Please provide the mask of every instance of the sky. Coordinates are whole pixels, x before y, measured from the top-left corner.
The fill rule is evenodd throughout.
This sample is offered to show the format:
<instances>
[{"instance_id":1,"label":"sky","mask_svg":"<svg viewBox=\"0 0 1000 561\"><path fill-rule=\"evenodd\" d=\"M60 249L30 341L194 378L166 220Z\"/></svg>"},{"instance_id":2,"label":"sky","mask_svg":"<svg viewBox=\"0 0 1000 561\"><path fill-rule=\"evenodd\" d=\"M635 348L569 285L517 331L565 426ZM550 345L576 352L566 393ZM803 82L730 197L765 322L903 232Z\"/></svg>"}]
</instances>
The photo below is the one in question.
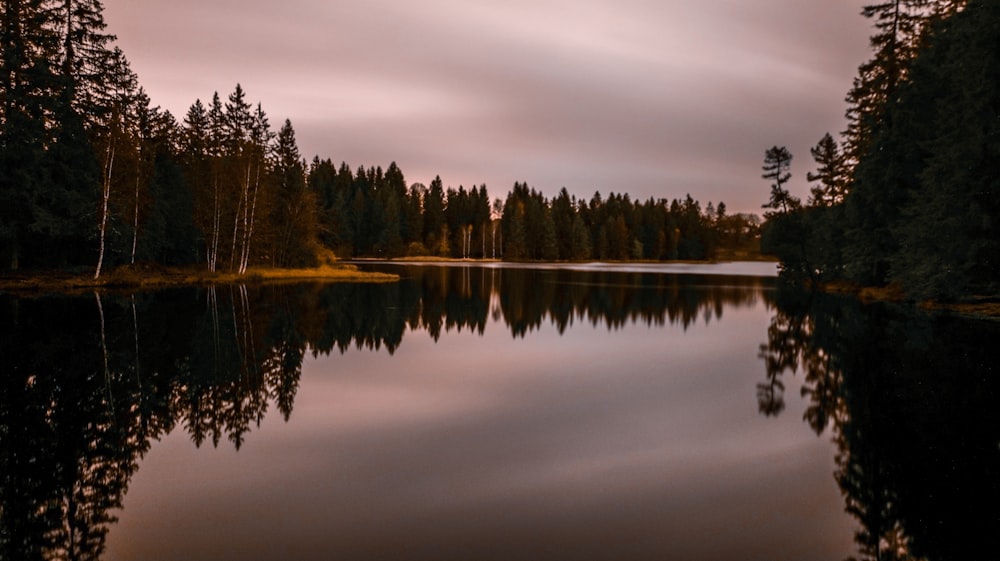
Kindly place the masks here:
<instances>
[{"instance_id":1,"label":"sky","mask_svg":"<svg viewBox=\"0 0 1000 561\"><path fill-rule=\"evenodd\" d=\"M689 193L703 204L724 201L730 212L761 212L760 205L768 199L769 183L760 178L765 149L784 144L793 153L791 191L804 199L808 196L807 172L816 168L808 151L827 131L836 135L845 128L845 96L860 64L869 57L869 22L859 15L865 0L513 0L492 2L464 0L104 0L106 21L153 102L181 119L197 98L207 103L216 90L224 99L240 82L250 100L261 102L274 130L290 118L303 156L345 161L352 167L398 164L409 183L429 183L437 175L450 187L486 185L492 197L502 197L520 180L553 198L563 186L579 199L616 192L638 199L682 198Z\"/></svg>"}]
</instances>

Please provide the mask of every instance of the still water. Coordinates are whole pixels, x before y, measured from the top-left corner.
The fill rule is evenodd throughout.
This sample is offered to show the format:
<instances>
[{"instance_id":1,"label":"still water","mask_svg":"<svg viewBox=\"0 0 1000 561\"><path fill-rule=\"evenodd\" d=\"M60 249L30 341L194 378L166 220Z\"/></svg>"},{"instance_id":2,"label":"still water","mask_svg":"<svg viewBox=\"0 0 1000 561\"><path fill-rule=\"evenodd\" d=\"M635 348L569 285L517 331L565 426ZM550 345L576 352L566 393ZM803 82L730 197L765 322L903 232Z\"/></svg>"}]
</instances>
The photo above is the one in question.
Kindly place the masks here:
<instances>
[{"instance_id":1,"label":"still water","mask_svg":"<svg viewBox=\"0 0 1000 561\"><path fill-rule=\"evenodd\" d=\"M397 284L282 285L17 299L0 295L2 386L0 397L1 559L206 560L335 559L895 559L989 559L988 541L1000 524L1000 408L996 407L998 325L863 305L849 299L779 290L771 270L749 265L681 270L653 266L564 268L372 265L403 276Z\"/></svg>"}]
</instances>

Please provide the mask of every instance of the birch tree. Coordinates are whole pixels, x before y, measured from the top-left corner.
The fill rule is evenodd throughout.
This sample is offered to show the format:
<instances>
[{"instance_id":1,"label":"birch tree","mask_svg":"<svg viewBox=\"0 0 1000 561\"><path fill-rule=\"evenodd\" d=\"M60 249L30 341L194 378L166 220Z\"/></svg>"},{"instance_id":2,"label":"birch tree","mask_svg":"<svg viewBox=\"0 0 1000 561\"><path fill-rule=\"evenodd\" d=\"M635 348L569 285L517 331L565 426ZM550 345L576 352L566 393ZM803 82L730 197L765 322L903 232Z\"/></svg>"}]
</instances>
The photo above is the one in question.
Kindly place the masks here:
<instances>
[{"instance_id":1,"label":"birch tree","mask_svg":"<svg viewBox=\"0 0 1000 561\"><path fill-rule=\"evenodd\" d=\"M222 218L222 180L225 172L223 162L225 135L225 119L221 101L217 92L213 96L212 104L208 114L209 132L209 140L208 149L210 166L211 218L208 228L206 257L208 270L214 272L218 270L219 246L221 238Z\"/></svg>"},{"instance_id":2,"label":"birch tree","mask_svg":"<svg viewBox=\"0 0 1000 561\"><path fill-rule=\"evenodd\" d=\"M131 106L135 101L137 78L131 70L120 49L116 48L110 60L110 66L107 76L108 100L108 117L105 123L95 124L95 144L101 149L102 157L100 207L98 217L98 257L94 276L95 280L100 278L107 249L108 228L111 217L111 206L112 186L117 172L116 163L122 151L128 150L131 143L128 137L128 121Z\"/></svg>"}]
</instances>

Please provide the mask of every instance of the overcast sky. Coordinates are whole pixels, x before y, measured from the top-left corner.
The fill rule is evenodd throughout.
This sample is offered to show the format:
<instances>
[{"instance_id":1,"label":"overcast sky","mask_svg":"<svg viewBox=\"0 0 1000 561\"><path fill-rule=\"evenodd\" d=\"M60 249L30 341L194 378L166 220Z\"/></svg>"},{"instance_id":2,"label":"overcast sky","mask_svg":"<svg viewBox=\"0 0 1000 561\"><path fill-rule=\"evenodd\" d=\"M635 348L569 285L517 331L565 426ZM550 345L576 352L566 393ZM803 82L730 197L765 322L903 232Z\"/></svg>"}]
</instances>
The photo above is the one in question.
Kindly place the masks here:
<instances>
[{"instance_id":1,"label":"overcast sky","mask_svg":"<svg viewBox=\"0 0 1000 561\"><path fill-rule=\"evenodd\" d=\"M104 0L106 20L153 101L181 119L196 98L208 102L216 90L225 98L240 82L251 100L261 102L275 129L288 117L293 122L302 154L347 162L353 168L397 162L409 182L429 183L439 173L447 187L487 185L493 197L505 195L515 181L525 181L551 198L564 186L578 198L623 191L638 199L693 196L704 204L724 200L731 211L758 212L770 189L760 175L765 148L784 144L794 153L792 193L806 197L805 173L814 167L808 151L825 133L844 130L844 97L859 64L868 57L868 22L858 14L865 0L513 0L490 2L467 0Z\"/></svg>"}]
</instances>

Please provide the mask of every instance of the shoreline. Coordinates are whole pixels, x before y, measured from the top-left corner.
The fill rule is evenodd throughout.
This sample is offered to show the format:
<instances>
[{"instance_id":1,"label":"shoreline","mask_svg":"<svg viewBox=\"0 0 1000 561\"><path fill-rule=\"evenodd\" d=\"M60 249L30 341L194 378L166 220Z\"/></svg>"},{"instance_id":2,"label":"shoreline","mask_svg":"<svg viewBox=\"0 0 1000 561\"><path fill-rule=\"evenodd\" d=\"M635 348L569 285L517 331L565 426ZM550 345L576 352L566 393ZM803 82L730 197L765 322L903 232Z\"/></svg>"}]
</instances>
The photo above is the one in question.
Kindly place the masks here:
<instances>
[{"instance_id":1,"label":"shoreline","mask_svg":"<svg viewBox=\"0 0 1000 561\"><path fill-rule=\"evenodd\" d=\"M303 269L251 268L244 274L232 272L212 272L199 268L150 266L146 265L124 266L108 271L98 279L94 279L92 273L73 273L62 271L39 271L11 274L0 274L0 293L26 294L53 293L75 293L91 291L128 289L141 290L152 290L181 287L216 286L239 284L267 284L305 282L395 282L400 279L398 275L384 273L362 272L356 266L347 264L335 264Z\"/></svg>"},{"instance_id":2,"label":"shoreline","mask_svg":"<svg viewBox=\"0 0 1000 561\"><path fill-rule=\"evenodd\" d=\"M1000 301L993 297L979 296L971 296L967 300L952 302L946 302L931 300L916 300L908 298L900 287L895 285L880 287L859 286L841 281L819 283L818 290L830 294L841 294L853 296L865 304L874 303L885 303L909 306L928 312L943 312L983 320L1000 321Z\"/></svg>"}]
</instances>

